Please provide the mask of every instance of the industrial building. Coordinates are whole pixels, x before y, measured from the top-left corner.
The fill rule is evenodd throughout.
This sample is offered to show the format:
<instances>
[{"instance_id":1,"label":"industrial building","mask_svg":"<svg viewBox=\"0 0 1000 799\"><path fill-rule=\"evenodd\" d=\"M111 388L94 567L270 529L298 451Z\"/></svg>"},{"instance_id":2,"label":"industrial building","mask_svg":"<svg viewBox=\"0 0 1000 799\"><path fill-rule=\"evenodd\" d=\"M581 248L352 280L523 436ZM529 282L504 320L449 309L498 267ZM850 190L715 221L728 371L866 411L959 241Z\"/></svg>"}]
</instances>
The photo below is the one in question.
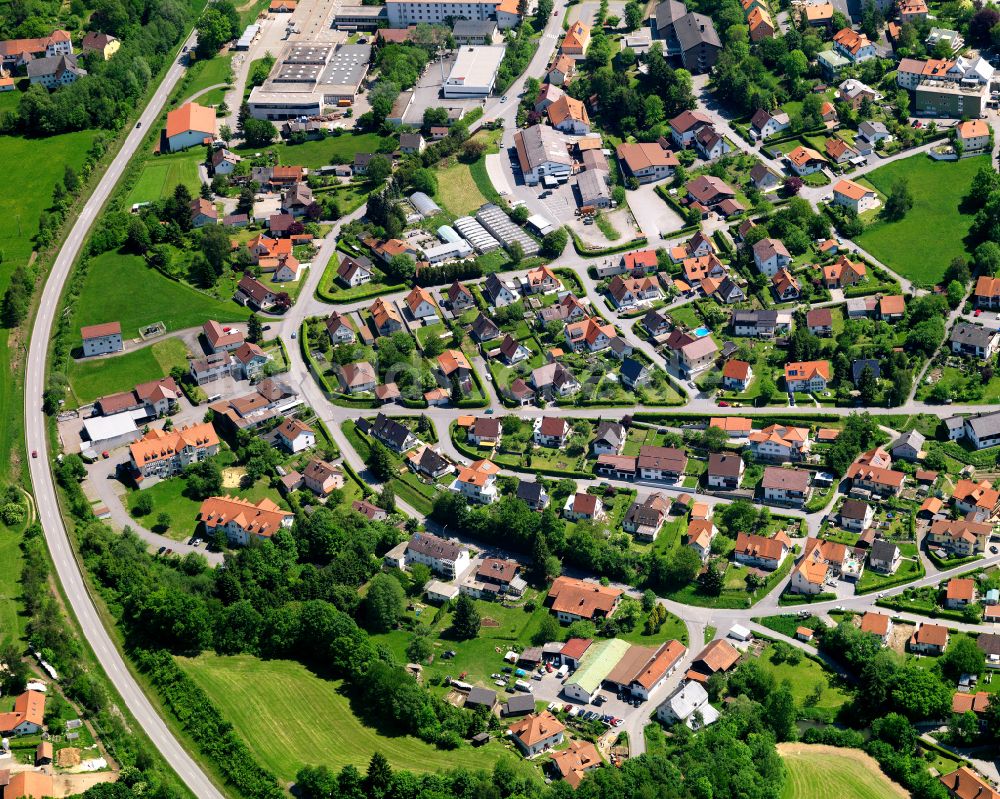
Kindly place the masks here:
<instances>
[{"instance_id":1,"label":"industrial building","mask_svg":"<svg viewBox=\"0 0 1000 799\"><path fill-rule=\"evenodd\" d=\"M338 45L327 43L306 44L292 44L286 47L264 84L253 89L248 100L251 115L256 119L284 120L302 116L320 116L328 106L351 106L368 72L372 48L368 45Z\"/></svg>"},{"instance_id":2,"label":"industrial building","mask_svg":"<svg viewBox=\"0 0 1000 799\"><path fill-rule=\"evenodd\" d=\"M463 47L459 49L453 68L443 85L443 96L448 99L471 98L479 98L486 97L492 92L506 48L502 46L479 46Z\"/></svg>"},{"instance_id":3,"label":"industrial building","mask_svg":"<svg viewBox=\"0 0 1000 799\"><path fill-rule=\"evenodd\" d=\"M501 28L510 26L505 24L506 14L498 16L497 7L503 4L498 0L388 0L386 7L389 26L393 28L401 28L422 23L451 25L452 21L462 19L480 21L496 19Z\"/></svg>"}]
</instances>

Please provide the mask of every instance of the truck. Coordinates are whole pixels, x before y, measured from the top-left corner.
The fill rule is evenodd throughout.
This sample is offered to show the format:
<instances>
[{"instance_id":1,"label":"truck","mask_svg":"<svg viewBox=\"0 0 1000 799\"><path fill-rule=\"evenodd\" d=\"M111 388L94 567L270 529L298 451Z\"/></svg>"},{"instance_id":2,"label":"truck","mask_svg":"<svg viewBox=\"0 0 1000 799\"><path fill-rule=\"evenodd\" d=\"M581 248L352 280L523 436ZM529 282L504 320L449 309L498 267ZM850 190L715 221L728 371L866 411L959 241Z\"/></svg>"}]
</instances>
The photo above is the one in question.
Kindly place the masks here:
<instances>
[{"instance_id":1,"label":"truck","mask_svg":"<svg viewBox=\"0 0 1000 799\"><path fill-rule=\"evenodd\" d=\"M531 693L533 690L531 685L527 682L519 679L515 681L514 686L517 690L528 693Z\"/></svg>"}]
</instances>

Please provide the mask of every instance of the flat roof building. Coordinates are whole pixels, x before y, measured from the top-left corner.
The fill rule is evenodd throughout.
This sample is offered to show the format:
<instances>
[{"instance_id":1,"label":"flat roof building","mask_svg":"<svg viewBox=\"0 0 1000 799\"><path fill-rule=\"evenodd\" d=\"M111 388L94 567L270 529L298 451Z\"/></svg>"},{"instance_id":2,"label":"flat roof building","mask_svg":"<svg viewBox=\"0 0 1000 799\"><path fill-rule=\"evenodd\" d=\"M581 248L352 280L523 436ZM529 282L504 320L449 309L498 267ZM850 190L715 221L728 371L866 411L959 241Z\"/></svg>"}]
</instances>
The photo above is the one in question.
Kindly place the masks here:
<instances>
[{"instance_id":1,"label":"flat roof building","mask_svg":"<svg viewBox=\"0 0 1000 799\"><path fill-rule=\"evenodd\" d=\"M332 18L332 27L343 30L377 30L380 26L379 22L387 22L388 18L385 6L371 5L361 5L359 6L342 6L336 10Z\"/></svg>"},{"instance_id":2,"label":"flat roof building","mask_svg":"<svg viewBox=\"0 0 1000 799\"><path fill-rule=\"evenodd\" d=\"M964 118L977 119L984 116L989 95L989 83L978 86L969 86L942 80L924 80L919 83L915 91L916 111L918 115L953 118L960 119Z\"/></svg>"},{"instance_id":3,"label":"flat roof building","mask_svg":"<svg viewBox=\"0 0 1000 799\"><path fill-rule=\"evenodd\" d=\"M288 44L264 84L253 89L248 99L251 115L258 119L283 120L301 116L314 116L322 114L325 107L351 105L367 75L371 58L371 47L367 45L338 45L327 43Z\"/></svg>"},{"instance_id":4,"label":"flat roof building","mask_svg":"<svg viewBox=\"0 0 1000 799\"><path fill-rule=\"evenodd\" d=\"M460 48L452 70L443 85L443 96L449 99L486 97L492 92L500 65L503 59L506 47L500 46L469 46Z\"/></svg>"}]
</instances>

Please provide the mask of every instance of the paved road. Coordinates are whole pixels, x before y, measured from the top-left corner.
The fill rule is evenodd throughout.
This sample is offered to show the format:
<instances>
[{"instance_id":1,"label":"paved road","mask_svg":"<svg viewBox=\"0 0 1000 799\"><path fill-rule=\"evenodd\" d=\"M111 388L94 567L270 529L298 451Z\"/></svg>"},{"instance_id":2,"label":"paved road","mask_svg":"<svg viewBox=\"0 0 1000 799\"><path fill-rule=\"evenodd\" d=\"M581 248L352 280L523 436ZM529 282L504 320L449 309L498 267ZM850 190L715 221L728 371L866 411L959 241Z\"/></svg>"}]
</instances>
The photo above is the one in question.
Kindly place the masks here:
<instances>
[{"instance_id":1,"label":"paved road","mask_svg":"<svg viewBox=\"0 0 1000 799\"><path fill-rule=\"evenodd\" d=\"M61 516L48 460L49 450L46 419L40 405L45 383L48 347L63 288L91 227L129 162L158 116L184 70L180 62L174 62L141 116L142 128L132 130L72 228L54 264L44 287L38 312L32 332L26 372L25 403L26 444L29 451L37 451L38 458L29 458L29 467L41 523L57 574L83 633L104 670L138 723L191 792L201 799L223 799L223 795L169 730L132 675L104 626L90 595ZM194 46L194 34L186 44Z\"/></svg>"}]
</instances>

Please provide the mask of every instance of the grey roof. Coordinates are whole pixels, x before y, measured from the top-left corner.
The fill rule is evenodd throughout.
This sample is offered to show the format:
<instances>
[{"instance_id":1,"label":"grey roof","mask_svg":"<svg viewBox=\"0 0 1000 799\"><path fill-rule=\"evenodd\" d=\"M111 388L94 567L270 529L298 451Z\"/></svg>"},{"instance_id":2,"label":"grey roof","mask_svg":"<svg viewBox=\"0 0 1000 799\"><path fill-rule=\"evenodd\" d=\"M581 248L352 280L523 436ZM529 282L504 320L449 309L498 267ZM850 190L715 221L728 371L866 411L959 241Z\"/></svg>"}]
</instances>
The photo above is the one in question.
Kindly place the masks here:
<instances>
[{"instance_id":1,"label":"grey roof","mask_svg":"<svg viewBox=\"0 0 1000 799\"><path fill-rule=\"evenodd\" d=\"M968 424L979 439L1000 435L1000 411L988 414L982 414L967 418L964 424Z\"/></svg>"},{"instance_id":2,"label":"grey roof","mask_svg":"<svg viewBox=\"0 0 1000 799\"><path fill-rule=\"evenodd\" d=\"M79 76L87 75L87 71L78 66L77 56L72 54L62 54L38 59L34 59L27 64L27 73L29 78L50 75L60 76L65 72L72 72Z\"/></svg>"},{"instance_id":3,"label":"grey roof","mask_svg":"<svg viewBox=\"0 0 1000 799\"><path fill-rule=\"evenodd\" d=\"M499 337L500 331L496 324L481 312L472 325L472 331L478 340L483 341L489 340Z\"/></svg>"},{"instance_id":4,"label":"grey roof","mask_svg":"<svg viewBox=\"0 0 1000 799\"><path fill-rule=\"evenodd\" d=\"M987 348L990 344L991 340L998 335L997 331L986 328L984 326L967 323L957 323L953 329L949 341L952 343L969 344L981 348Z\"/></svg>"},{"instance_id":5,"label":"grey roof","mask_svg":"<svg viewBox=\"0 0 1000 799\"><path fill-rule=\"evenodd\" d=\"M453 29L453 35L457 37L462 36L492 36L496 30L498 24L494 21L482 21L461 19L455 22Z\"/></svg>"},{"instance_id":6,"label":"grey roof","mask_svg":"<svg viewBox=\"0 0 1000 799\"><path fill-rule=\"evenodd\" d=\"M664 0L657 5L655 10L656 28L660 30L675 22L687 13L684 3L679 0Z\"/></svg>"},{"instance_id":7,"label":"grey roof","mask_svg":"<svg viewBox=\"0 0 1000 799\"><path fill-rule=\"evenodd\" d=\"M872 544L870 551L870 558L875 560L886 561L893 561L897 557L898 551L897 545L883 539L876 539Z\"/></svg>"},{"instance_id":8,"label":"grey roof","mask_svg":"<svg viewBox=\"0 0 1000 799\"><path fill-rule=\"evenodd\" d=\"M869 507L865 502L854 499L848 499L844 501L839 513L842 518L862 520L866 517Z\"/></svg>"},{"instance_id":9,"label":"grey roof","mask_svg":"<svg viewBox=\"0 0 1000 799\"><path fill-rule=\"evenodd\" d=\"M388 417L381 413L379 413L371 427L371 432L375 437L389 442L398 447L404 446L408 438L411 434L408 428L395 420Z\"/></svg>"},{"instance_id":10,"label":"grey roof","mask_svg":"<svg viewBox=\"0 0 1000 799\"><path fill-rule=\"evenodd\" d=\"M946 427L950 432L964 427L965 417L957 416L953 416L944 420Z\"/></svg>"},{"instance_id":11,"label":"grey roof","mask_svg":"<svg viewBox=\"0 0 1000 799\"><path fill-rule=\"evenodd\" d=\"M492 708L496 702L496 691L478 687L473 687L470 691L465 704L466 706L475 705L480 705Z\"/></svg>"},{"instance_id":12,"label":"grey roof","mask_svg":"<svg viewBox=\"0 0 1000 799\"><path fill-rule=\"evenodd\" d=\"M872 136L879 135L888 136L889 132L886 126L881 122L864 121L859 126L859 133L870 139Z\"/></svg>"},{"instance_id":13,"label":"grey roof","mask_svg":"<svg viewBox=\"0 0 1000 799\"><path fill-rule=\"evenodd\" d=\"M731 453L710 453L709 458L707 474L734 478L739 476L742 460L739 455Z\"/></svg>"},{"instance_id":14,"label":"grey roof","mask_svg":"<svg viewBox=\"0 0 1000 799\"><path fill-rule=\"evenodd\" d=\"M674 26L676 34L682 50L687 51L704 44L716 47L721 49L722 45L711 18L702 14L691 12L677 20Z\"/></svg>"},{"instance_id":15,"label":"grey roof","mask_svg":"<svg viewBox=\"0 0 1000 799\"><path fill-rule=\"evenodd\" d=\"M990 633L981 633L977 639L977 644L981 651L988 656L992 655L996 656L1000 656L1000 634Z\"/></svg>"},{"instance_id":16,"label":"grey roof","mask_svg":"<svg viewBox=\"0 0 1000 799\"><path fill-rule=\"evenodd\" d=\"M435 474L448 467L448 462L440 455L428 446L423 449L418 462L418 468L422 471L428 474Z\"/></svg>"},{"instance_id":17,"label":"grey roof","mask_svg":"<svg viewBox=\"0 0 1000 799\"><path fill-rule=\"evenodd\" d=\"M873 374L876 379L881 377L880 366L879 361L872 359L857 359L851 362L852 381L857 384L866 368L870 368Z\"/></svg>"},{"instance_id":18,"label":"grey roof","mask_svg":"<svg viewBox=\"0 0 1000 799\"><path fill-rule=\"evenodd\" d=\"M648 369L647 365L636 359L630 358L626 358L622 364L620 372L622 377L628 382L633 382L641 377L644 371Z\"/></svg>"},{"instance_id":19,"label":"grey roof","mask_svg":"<svg viewBox=\"0 0 1000 799\"><path fill-rule=\"evenodd\" d=\"M516 497L530 504L536 504L541 501L541 497L543 492L543 487L539 483L532 481L520 480L517 488Z\"/></svg>"},{"instance_id":20,"label":"grey roof","mask_svg":"<svg viewBox=\"0 0 1000 799\"><path fill-rule=\"evenodd\" d=\"M600 441L605 441L617 448L624 439L626 434L623 425L617 422L603 421L598 424L595 434L595 442Z\"/></svg>"},{"instance_id":21,"label":"grey roof","mask_svg":"<svg viewBox=\"0 0 1000 799\"><path fill-rule=\"evenodd\" d=\"M907 445L913 448L916 452L920 452L926 440L925 436L917 430L912 430L905 433L893 443L892 450Z\"/></svg>"},{"instance_id":22,"label":"grey roof","mask_svg":"<svg viewBox=\"0 0 1000 799\"><path fill-rule=\"evenodd\" d=\"M462 546L457 542L440 538L432 534L418 532L413 535L408 544L407 549L441 560L454 561L462 551Z\"/></svg>"},{"instance_id":23,"label":"grey roof","mask_svg":"<svg viewBox=\"0 0 1000 799\"><path fill-rule=\"evenodd\" d=\"M659 311L651 308L645 315L642 320L643 325L651 332L654 328L669 324L669 323L665 316Z\"/></svg>"},{"instance_id":24,"label":"grey roof","mask_svg":"<svg viewBox=\"0 0 1000 799\"><path fill-rule=\"evenodd\" d=\"M554 163L563 165L570 169L573 162L566 145L566 141L558 131L546 125L537 124L518 132L529 170L532 170L545 163Z\"/></svg>"},{"instance_id":25,"label":"grey roof","mask_svg":"<svg viewBox=\"0 0 1000 799\"><path fill-rule=\"evenodd\" d=\"M738 296L746 297L744 291L733 281L729 275L725 276L716 293L721 295L728 303L731 297Z\"/></svg>"},{"instance_id":26,"label":"grey roof","mask_svg":"<svg viewBox=\"0 0 1000 799\"><path fill-rule=\"evenodd\" d=\"M512 695L502 709L502 715L505 716L529 714L534 711L534 694L526 693Z\"/></svg>"},{"instance_id":27,"label":"grey roof","mask_svg":"<svg viewBox=\"0 0 1000 799\"><path fill-rule=\"evenodd\" d=\"M772 325L776 325L778 318L778 311L747 311L739 310L734 312L732 321L734 325L755 325L759 324Z\"/></svg>"},{"instance_id":28,"label":"grey roof","mask_svg":"<svg viewBox=\"0 0 1000 799\"><path fill-rule=\"evenodd\" d=\"M588 169L579 174L577 184L581 202L585 205L591 204L595 201L609 199L612 194L605 175L600 169Z\"/></svg>"},{"instance_id":29,"label":"grey roof","mask_svg":"<svg viewBox=\"0 0 1000 799\"><path fill-rule=\"evenodd\" d=\"M425 217L433 215L441 212L441 208L426 194L422 192L414 192L410 197L410 201L418 212Z\"/></svg>"}]
</instances>

